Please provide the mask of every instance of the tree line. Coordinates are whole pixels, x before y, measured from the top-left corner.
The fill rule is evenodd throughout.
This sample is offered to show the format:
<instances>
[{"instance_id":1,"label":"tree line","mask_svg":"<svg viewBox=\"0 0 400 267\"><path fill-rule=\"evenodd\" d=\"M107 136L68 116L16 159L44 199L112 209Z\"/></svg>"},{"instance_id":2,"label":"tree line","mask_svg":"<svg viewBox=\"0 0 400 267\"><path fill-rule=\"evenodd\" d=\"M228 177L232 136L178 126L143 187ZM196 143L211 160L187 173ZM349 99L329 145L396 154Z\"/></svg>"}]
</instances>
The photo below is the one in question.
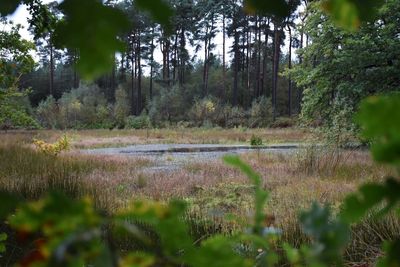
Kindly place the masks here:
<instances>
[{"instance_id":1,"label":"tree line","mask_svg":"<svg viewBox=\"0 0 400 267\"><path fill-rule=\"evenodd\" d=\"M301 99L301 92L293 83L290 78L280 76L279 73L286 67L290 68L295 60L292 50L303 47L307 35L298 20L303 16L308 2L297 0L289 1L290 15L286 17L268 16L247 13L242 1L202 0L173 0L167 1L175 13L171 18L169 29L153 21L149 14L137 8L136 1L115 1L105 3L123 11L130 20L130 29L119 37L125 44L125 51L114 55L112 72L94 80L109 101L114 103L116 89L122 85L128 93L131 109L129 114L138 116L145 110L149 109L148 105L160 91L178 87L188 92L191 102L209 96L217 98L221 103L249 108L254 100L263 96L270 98L274 119L278 116L290 116L300 111ZM38 35L31 27L40 61L38 67L34 71L23 76L21 82L26 87L32 87L33 91L30 98L35 106L49 95L57 99L72 88L78 88L80 84L80 77L74 65L79 58L79 51L67 49L56 49L53 36L54 29L62 18L57 8L58 4L54 2L46 5L48 29ZM222 36L222 55L217 54L217 36ZM288 47L288 53L283 53L284 46Z\"/></svg>"}]
</instances>

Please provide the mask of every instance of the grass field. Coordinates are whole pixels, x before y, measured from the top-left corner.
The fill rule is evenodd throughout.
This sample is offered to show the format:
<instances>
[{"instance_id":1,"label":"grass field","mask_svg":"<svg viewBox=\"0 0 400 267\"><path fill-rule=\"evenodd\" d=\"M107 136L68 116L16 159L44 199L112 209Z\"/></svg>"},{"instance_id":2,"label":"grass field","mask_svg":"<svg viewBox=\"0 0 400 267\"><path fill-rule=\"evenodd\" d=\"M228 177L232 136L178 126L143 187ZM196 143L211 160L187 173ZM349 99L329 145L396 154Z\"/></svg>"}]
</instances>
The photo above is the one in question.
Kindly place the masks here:
<instances>
[{"instance_id":1,"label":"grass field","mask_svg":"<svg viewBox=\"0 0 400 267\"><path fill-rule=\"evenodd\" d=\"M221 160L187 164L178 170L162 173L147 172L146 167L156 164L149 159L118 156L90 156L79 153L77 149L135 144L158 143L247 143L253 134L260 136L265 143L302 142L314 139L311 134L302 130L293 129L221 130L185 129L181 130L99 131L76 131L66 132L72 141L72 149L56 157L42 154L34 149L31 143L33 136L51 142L57 139L63 133L56 131L21 132L4 133L0 134L0 187L4 190L17 193L27 199L37 199L51 189L61 190L73 197L89 195L95 202L96 207L110 213L124 206L134 199L149 199L167 201L173 198L185 199L190 205L190 211L187 219L195 224L201 221L207 222L212 227L199 229L197 235L209 234L213 231L231 232L244 227L253 209L252 202L253 188L249 184L245 176L224 164ZM373 163L367 151L353 150L344 150L312 146L291 154L271 154L260 152L250 152L243 155L243 159L263 176L263 186L271 193L266 211L271 217L271 224L282 229L283 233L282 239L296 246L307 240L296 222L300 211L306 209L315 201L329 205L337 211L344 196L363 183L380 180L394 172L390 168ZM382 240L392 238L400 234L400 222L394 217L390 216L379 223L371 218L353 227L353 244L348 248L346 257L348 264L372 262L380 252L379 245ZM228 219L228 215L234 215L235 220Z\"/></svg>"}]
</instances>

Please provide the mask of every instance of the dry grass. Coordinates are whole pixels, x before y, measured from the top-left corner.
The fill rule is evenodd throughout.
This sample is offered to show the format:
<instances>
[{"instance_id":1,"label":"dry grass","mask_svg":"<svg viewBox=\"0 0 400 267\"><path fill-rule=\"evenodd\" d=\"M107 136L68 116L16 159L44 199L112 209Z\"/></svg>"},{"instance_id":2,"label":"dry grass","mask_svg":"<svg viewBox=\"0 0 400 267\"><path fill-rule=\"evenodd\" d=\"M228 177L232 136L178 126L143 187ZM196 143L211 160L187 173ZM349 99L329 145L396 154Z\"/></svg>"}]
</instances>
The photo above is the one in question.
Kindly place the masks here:
<instances>
[{"instance_id":1,"label":"dry grass","mask_svg":"<svg viewBox=\"0 0 400 267\"><path fill-rule=\"evenodd\" d=\"M53 142L65 132L72 141L72 146L79 149L86 148L117 147L129 145L140 144L175 143L200 144L231 144L250 143L251 136L255 135L262 138L264 144L273 143L301 142L312 137L310 131L303 129L288 128L284 129L249 129L245 128L225 129L214 128L210 129L194 128L182 129L156 129L134 130L84 130L78 131L74 130L62 131L51 130L35 131L19 131L4 133L0 133L0 139L5 140L10 139L15 140L14 136L18 135L20 139L29 140L33 138L43 139L49 142Z\"/></svg>"},{"instance_id":2,"label":"dry grass","mask_svg":"<svg viewBox=\"0 0 400 267\"><path fill-rule=\"evenodd\" d=\"M219 232L229 232L243 227L251 216L253 188L249 184L247 178L237 171L225 165L221 160L188 164L179 170L170 172L150 172L145 169L156 163L142 158L130 158L118 156L88 156L72 151L55 158L50 158L33 150L28 146L33 135L53 142L61 132L38 132L4 134L0 135L0 188L11 191L18 192L28 198L36 198L50 189L61 189L74 196L91 195L97 206L111 213L135 198L147 198L164 201L174 198L186 199L191 205L191 211L187 218L196 237ZM379 181L387 175L394 174L394 170L375 164L366 151L334 150L315 147L309 149L301 150L296 154L271 154L254 152L243 154L243 159L262 175L265 188L271 193L266 211L275 218L274 224L283 230L283 239L294 245L298 245L308 240L302 232L297 222L299 212L309 207L313 201L329 205L336 211L344 196L357 188L360 184L371 181ZM176 142L211 142L213 131L219 132L215 140L219 142L234 142L251 137L255 132L267 140L295 141L305 137L306 133L285 132L287 130L255 130L247 132L217 130L202 133L199 128L188 132L179 140L179 131L169 130L160 131L158 140L154 131L147 140L146 131L135 131L135 136L129 136L132 131L118 131L119 136L115 136L116 132L96 131L68 132L73 139L75 147L89 147L106 145L110 140L125 140L139 143L172 140ZM381 241L400 234L400 221L393 216L380 221L369 219L354 227L352 244L347 251L346 259L351 263L371 263L379 254ZM234 221L226 221L227 214L234 214L238 219ZM273 134L283 134L278 137L267 137Z\"/></svg>"}]
</instances>

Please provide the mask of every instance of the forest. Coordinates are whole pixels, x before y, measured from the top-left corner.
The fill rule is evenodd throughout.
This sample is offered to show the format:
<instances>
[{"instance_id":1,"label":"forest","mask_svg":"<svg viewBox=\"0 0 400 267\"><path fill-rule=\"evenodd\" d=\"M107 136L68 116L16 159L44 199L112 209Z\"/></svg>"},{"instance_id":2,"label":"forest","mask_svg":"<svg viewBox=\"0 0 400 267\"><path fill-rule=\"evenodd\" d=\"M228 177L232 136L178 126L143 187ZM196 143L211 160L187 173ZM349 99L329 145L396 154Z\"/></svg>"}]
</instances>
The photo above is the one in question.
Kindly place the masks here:
<instances>
[{"instance_id":1,"label":"forest","mask_svg":"<svg viewBox=\"0 0 400 267\"><path fill-rule=\"evenodd\" d=\"M174 266L373 266L392 267L400 265L400 93L400 0L394 0L151 0L58 0L5 0L0 5L0 266L117 266L121 267Z\"/></svg>"}]
</instances>

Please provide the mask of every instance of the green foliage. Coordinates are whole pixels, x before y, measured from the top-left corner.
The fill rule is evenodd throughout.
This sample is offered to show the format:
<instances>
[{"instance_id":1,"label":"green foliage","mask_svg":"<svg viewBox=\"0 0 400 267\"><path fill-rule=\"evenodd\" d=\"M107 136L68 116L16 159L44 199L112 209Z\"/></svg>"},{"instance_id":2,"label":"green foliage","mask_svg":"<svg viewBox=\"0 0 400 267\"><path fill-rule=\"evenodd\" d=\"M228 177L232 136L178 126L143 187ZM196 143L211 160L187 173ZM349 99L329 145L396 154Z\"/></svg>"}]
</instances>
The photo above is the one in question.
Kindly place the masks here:
<instances>
[{"instance_id":1,"label":"green foliage","mask_svg":"<svg viewBox=\"0 0 400 267\"><path fill-rule=\"evenodd\" d=\"M267 98L264 96L254 100L251 107L250 112L251 127L265 127L269 125L271 123L272 119L272 106L271 99Z\"/></svg>"},{"instance_id":2,"label":"green foliage","mask_svg":"<svg viewBox=\"0 0 400 267\"><path fill-rule=\"evenodd\" d=\"M118 128L122 128L125 127L125 120L128 116L130 111L130 107L128 98L128 94L124 88L120 87L115 92L115 96L114 113L113 115L115 123L116 123Z\"/></svg>"},{"instance_id":3,"label":"green foliage","mask_svg":"<svg viewBox=\"0 0 400 267\"><path fill-rule=\"evenodd\" d=\"M195 100L195 102L189 112L189 118L199 126L201 126L206 123L209 122L215 122L219 107L218 101L215 99L211 97L206 97L200 100Z\"/></svg>"},{"instance_id":4,"label":"green foliage","mask_svg":"<svg viewBox=\"0 0 400 267\"><path fill-rule=\"evenodd\" d=\"M300 219L304 232L313 238L313 243L314 243L309 251L310 255L306 261L310 261L310 266L314 266L318 263L322 265L329 266L332 264L336 264L341 265L342 261L342 254L348 243L350 238L350 233L348 225L338 220L332 220L328 207L322 208L315 203L309 211L302 213Z\"/></svg>"},{"instance_id":5,"label":"green foliage","mask_svg":"<svg viewBox=\"0 0 400 267\"><path fill-rule=\"evenodd\" d=\"M53 96L48 96L45 100L41 101L36 109L36 114L39 121L42 126L48 128L54 129L58 126L59 120L59 112L57 103Z\"/></svg>"},{"instance_id":6,"label":"green foliage","mask_svg":"<svg viewBox=\"0 0 400 267\"><path fill-rule=\"evenodd\" d=\"M152 100L149 105L149 116L151 121L153 125L158 126L162 126L163 122L177 122L183 120L183 116L182 111L186 109L188 104L185 100L185 96L180 87L176 86L166 89L165 87L160 93L160 95L156 96Z\"/></svg>"},{"instance_id":7,"label":"green foliage","mask_svg":"<svg viewBox=\"0 0 400 267\"><path fill-rule=\"evenodd\" d=\"M144 113L139 116L128 116L125 121L125 128L128 129L146 129L151 127L151 122L149 116L146 114Z\"/></svg>"},{"instance_id":8,"label":"green foliage","mask_svg":"<svg viewBox=\"0 0 400 267\"><path fill-rule=\"evenodd\" d=\"M162 25L169 31L170 31L172 26L170 20L174 13L174 12L170 5L168 5L165 1L161 0L155 0L151 1L143 0L137 0L136 5L140 8L146 11L150 12L150 13L154 20Z\"/></svg>"},{"instance_id":9,"label":"green foliage","mask_svg":"<svg viewBox=\"0 0 400 267\"><path fill-rule=\"evenodd\" d=\"M255 188L254 202L255 206L255 210L253 230L254 233L262 235L263 231L263 221L265 217L264 211L263 211L266 201L268 197L268 193L262 189L262 183L260 175L254 171L251 167L243 162L239 157L235 156L225 156L224 159L225 162L241 170L251 181Z\"/></svg>"},{"instance_id":10,"label":"green foliage","mask_svg":"<svg viewBox=\"0 0 400 267\"><path fill-rule=\"evenodd\" d=\"M263 144L262 138L258 136L254 135L253 134L250 140L250 145L253 146L262 146Z\"/></svg>"},{"instance_id":11,"label":"green foliage","mask_svg":"<svg viewBox=\"0 0 400 267\"><path fill-rule=\"evenodd\" d=\"M67 93L64 93L58 101L60 115L59 116L60 120L59 125L63 128L109 128L111 124L112 112L112 108L107 105L107 101L104 96L100 91L99 87L93 84L81 84L80 88L74 89Z\"/></svg>"},{"instance_id":12,"label":"green foliage","mask_svg":"<svg viewBox=\"0 0 400 267\"><path fill-rule=\"evenodd\" d=\"M387 1L378 11L377 16L373 23L364 23L357 32L348 32L335 26L330 18L322 13L319 7L320 1L311 5L305 26L312 41L310 45L300 51L302 63L295 66L291 72L291 76L300 88L304 88L304 92L301 119L308 124L322 124L327 134L336 141L346 141L357 133L357 127L352 121L353 115L357 112L357 108L362 99L373 94L398 91L398 82L394 82L399 75L400 66L398 61L392 60L399 57L400 43L393 40L393 36L397 34L397 30L400 26L398 17L400 8L399 1ZM386 25L381 24L383 18Z\"/></svg>"},{"instance_id":13,"label":"green foliage","mask_svg":"<svg viewBox=\"0 0 400 267\"><path fill-rule=\"evenodd\" d=\"M400 94L393 94L381 97L376 96L370 97L363 101L360 107L360 111L357 116L357 121L362 124L362 137L368 140L371 140L372 144L371 150L375 160L380 162L400 165L400 108L399 110L400 102Z\"/></svg>"},{"instance_id":14,"label":"green foliage","mask_svg":"<svg viewBox=\"0 0 400 267\"><path fill-rule=\"evenodd\" d=\"M363 21L369 21L375 18L377 12L377 8L381 6L384 1L380 0L369 0L365 1L355 0L331 0L323 2L323 7L332 17L335 22L339 25L349 30L353 30L358 29Z\"/></svg>"},{"instance_id":15,"label":"green foliage","mask_svg":"<svg viewBox=\"0 0 400 267\"><path fill-rule=\"evenodd\" d=\"M0 233L0 254L4 253L6 250L5 242L7 239L7 234L5 233Z\"/></svg>"}]
</instances>

